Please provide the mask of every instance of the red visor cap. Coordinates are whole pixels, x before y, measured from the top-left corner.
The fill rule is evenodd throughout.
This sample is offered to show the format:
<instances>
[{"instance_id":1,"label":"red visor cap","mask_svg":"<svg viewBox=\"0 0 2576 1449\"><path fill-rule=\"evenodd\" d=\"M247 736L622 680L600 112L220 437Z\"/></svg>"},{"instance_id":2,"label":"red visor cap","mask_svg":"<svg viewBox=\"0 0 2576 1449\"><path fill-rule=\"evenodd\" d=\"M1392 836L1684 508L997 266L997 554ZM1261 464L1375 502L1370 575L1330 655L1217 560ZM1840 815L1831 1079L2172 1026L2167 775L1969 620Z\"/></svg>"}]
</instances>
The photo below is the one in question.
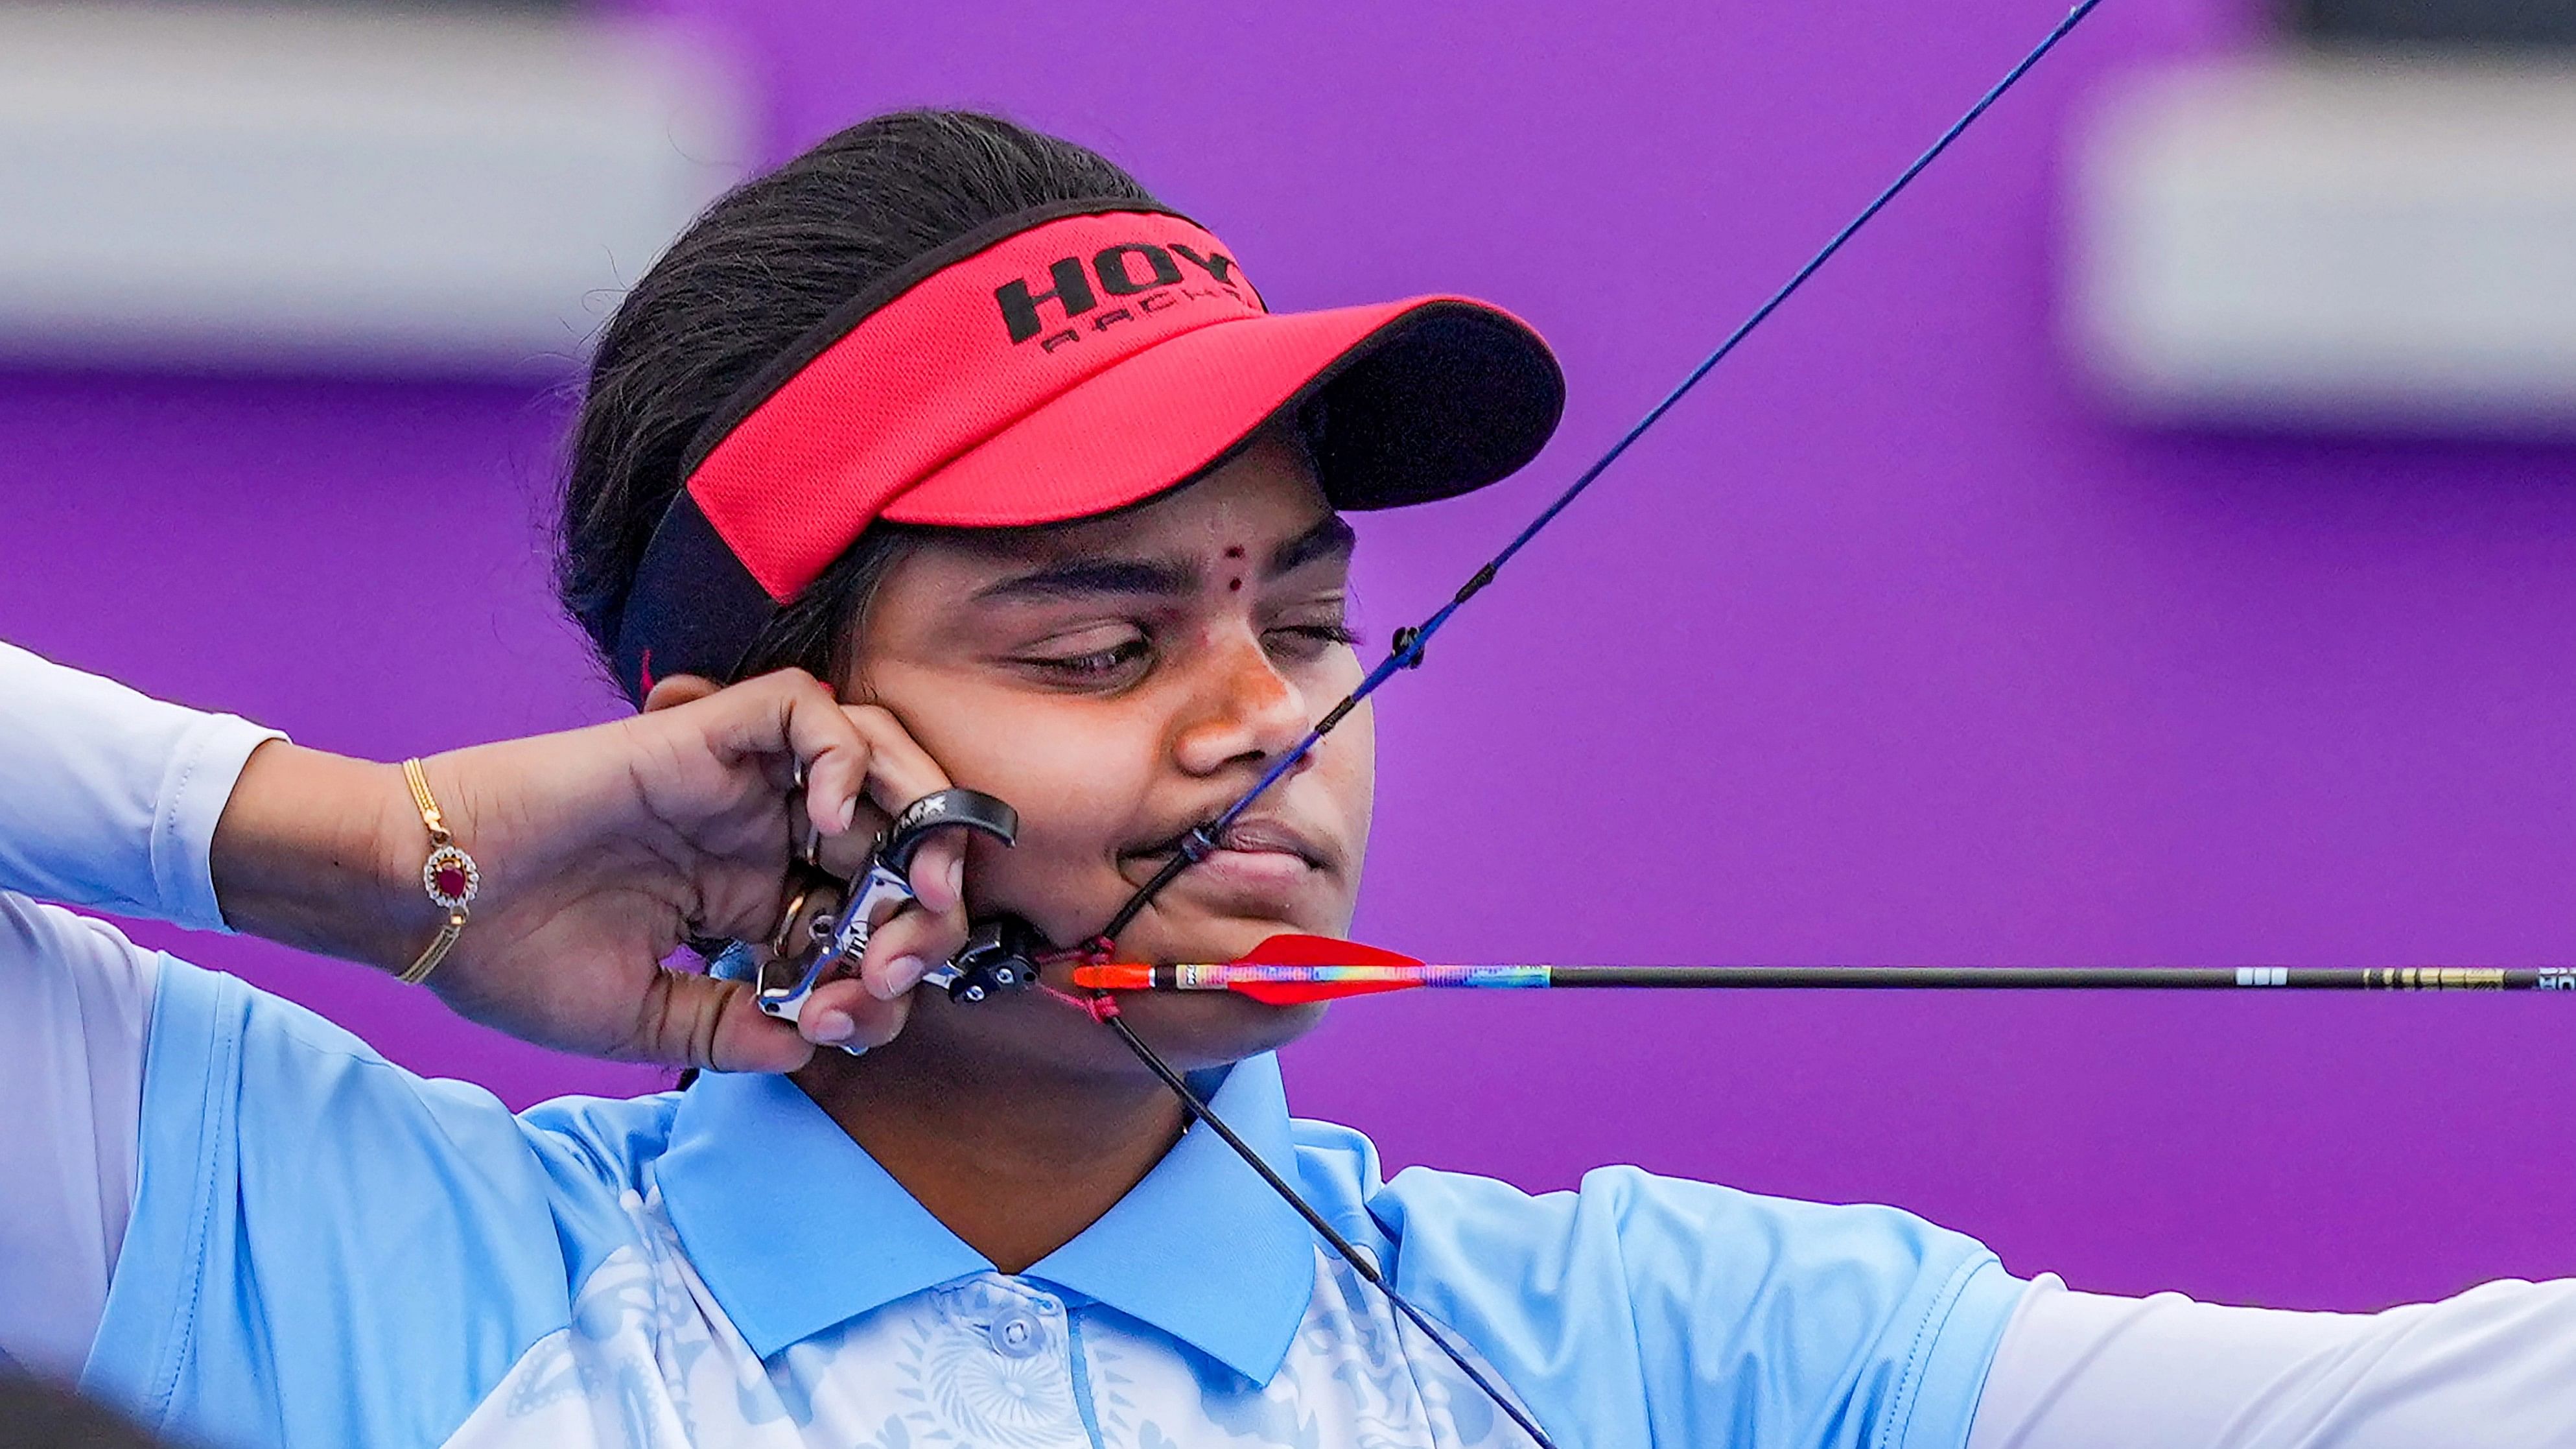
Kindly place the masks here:
<instances>
[{"instance_id":1,"label":"red visor cap","mask_svg":"<svg viewBox=\"0 0 2576 1449\"><path fill-rule=\"evenodd\" d=\"M1365 510L1455 496L1509 476L1538 453L1562 414L1563 378L1547 346L1517 318L1483 303L1448 296L1300 314L1271 314L1218 240L1185 218L1134 202L1073 204L1014 217L954 244L839 313L721 407L688 457L688 484L655 533L618 629L618 671L639 699L658 672L728 677L752 636L876 520L979 528L1038 525L1110 513L1191 481L1277 418L1295 416L1315 451L1321 484L1336 508Z\"/></svg>"},{"instance_id":2,"label":"red visor cap","mask_svg":"<svg viewBox=\"0 0 2576 1449\"><path fill-rule=\"evenodd\" d=\"M1026 526L1080 519L1132 506L1194 479L1236 451L1269 423L1321 403L1306 424L1327 498L1337 509L1366 510L1436 500L1472 491L1516 472L1546 443L1562 411L1563 387L1552 357L1534 332L1502 310L1462 297L1423 297L1399 302L1232 320L1173 337L1060 394L890 501L878 516L893 522L972 527Z\"/></svg>"}]
</instances>

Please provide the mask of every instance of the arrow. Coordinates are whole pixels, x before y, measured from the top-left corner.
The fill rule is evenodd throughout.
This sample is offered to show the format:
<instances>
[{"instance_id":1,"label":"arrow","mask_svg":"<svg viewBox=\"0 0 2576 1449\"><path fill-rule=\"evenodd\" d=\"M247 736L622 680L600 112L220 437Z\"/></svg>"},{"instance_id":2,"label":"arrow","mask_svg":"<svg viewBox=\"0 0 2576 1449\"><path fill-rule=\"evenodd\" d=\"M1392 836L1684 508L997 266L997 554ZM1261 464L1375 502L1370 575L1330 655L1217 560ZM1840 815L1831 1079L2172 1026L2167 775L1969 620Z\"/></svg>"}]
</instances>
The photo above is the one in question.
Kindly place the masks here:
<instances>
[{"instance_id":1,"label":"arrow","mask_svg":"<svg viewBox=\"0 0 2576 1449\"><path fill-rule=\"evenodd\" d=\"M1233 962L1160 965L1118 962L1077 965L1072 978L1078 988L1114 991L1231 991L1271 1005L1293 1005L1411 989L1719 989L2098 990L2141 991L2272 989L2331 991L2576 991L2576 967L2400 966L2383 967L2183 966L1669 965L1432 964L1358 943L1311 935L1281 933Z\"/></svg>"}]
</instances>

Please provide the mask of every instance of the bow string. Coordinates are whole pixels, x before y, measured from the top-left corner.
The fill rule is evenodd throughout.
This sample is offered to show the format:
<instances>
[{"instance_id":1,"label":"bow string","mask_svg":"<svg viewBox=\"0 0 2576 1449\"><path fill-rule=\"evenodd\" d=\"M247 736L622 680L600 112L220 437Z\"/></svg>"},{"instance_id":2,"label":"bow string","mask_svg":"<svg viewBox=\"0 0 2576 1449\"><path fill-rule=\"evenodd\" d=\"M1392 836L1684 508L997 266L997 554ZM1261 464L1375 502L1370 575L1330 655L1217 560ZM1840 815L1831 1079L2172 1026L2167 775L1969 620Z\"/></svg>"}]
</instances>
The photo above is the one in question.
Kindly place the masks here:
<instances>
[{"instance_id":1,"label":"bow string","mask_svg":"<svg viewBox=\"0 0 2576 1449\"><path fill-rule=\"evenodd\" d=\"M1452 597L1419 625L1397 629L1390 640L1390 653L1233 803L1212 820L1188 833L1179 852L1124 902L1091 944L1098 954L1188 868L1217 848L1227 829L1323 742L1353 711L1399 673L1420 666L1429 641L1616 462L1691 393L2004 96L2101 5L2102 0L2081 0L2041 41L1641 417L1454 592Z\"/></svg>"},{"instance_id":2,"label":"bow string","mask_svg":"<svg viewBox=\"0 0 2576 1449\"><path fill-rule=\"evenodd\" d=\"M1428 642L1635 444L1667 415L2100 6L2103 0L2081 0L2032 49L1638 420L1419 625L1395 631L1388 654L1235 802L1185 836L1177 853L1122 904L1096 936L1066 956L1078 959L1076 984L1092 991L1088 1000L1057 992L1108 1026L1179 1099L1192 1123L1206 1126L1244 1160L1360 1278L1377 1289L1400 1316L1424 1334L1541 1449L1554 1449L1553 1441L1520 1401L1446 1328L1398 1291L1373 1254L1353 1243L1308 1202L1299 1190L1216 1115L1202 1095L1124 1020L1109 985L1128 983L1113 973L1114 940L1181 874L1219 848L1226 834L1259 799L1313 752L1352 712L1398 674L1421 665ZM1298 938L1313 944L1289 950L1292 960L1269 965L1401 970L1408 959L1319 938ZM1388 990L1389 980L1340 980L1329 994L1352 994L1351 988ZM1310 993L1293 999L1321 999L1311 980L1274 986L1308 986Z\"/></svg>"}]
</instances>

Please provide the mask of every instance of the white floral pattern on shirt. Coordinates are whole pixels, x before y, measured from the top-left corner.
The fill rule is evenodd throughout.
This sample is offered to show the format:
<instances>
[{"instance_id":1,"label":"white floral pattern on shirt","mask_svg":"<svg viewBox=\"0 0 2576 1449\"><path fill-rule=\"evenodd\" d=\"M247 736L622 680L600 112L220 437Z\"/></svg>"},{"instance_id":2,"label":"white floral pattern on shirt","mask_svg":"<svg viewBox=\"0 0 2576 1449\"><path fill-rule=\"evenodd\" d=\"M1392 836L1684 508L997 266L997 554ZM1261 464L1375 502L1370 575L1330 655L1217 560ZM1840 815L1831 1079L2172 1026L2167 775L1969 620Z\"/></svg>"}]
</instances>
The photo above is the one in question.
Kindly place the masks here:
<instances>
[{"instance_id":1,"label":"white floral pattern on shirt","mask_svg":"<svg viewBox=\"0 0 2576 1449\"><path fill-rule=\"evenodd\" d=\"M1098 1304L1068 1303L1041 1281L985 1272L877 1308L763 1360L753 1354L687 1260L654 1191L621 1199L636 1232L581 1284L570 1325L533 1345L448 1442L452 1449L524 1446L662 1449L715 1444L755 1449L1196 1449L1459 1449L1527 1443L1475 1386L1341 1263L1318 1250L1316 1291L1280 1371L1262 1387L1154 1329Z\"/></svg>"}]
</instances>

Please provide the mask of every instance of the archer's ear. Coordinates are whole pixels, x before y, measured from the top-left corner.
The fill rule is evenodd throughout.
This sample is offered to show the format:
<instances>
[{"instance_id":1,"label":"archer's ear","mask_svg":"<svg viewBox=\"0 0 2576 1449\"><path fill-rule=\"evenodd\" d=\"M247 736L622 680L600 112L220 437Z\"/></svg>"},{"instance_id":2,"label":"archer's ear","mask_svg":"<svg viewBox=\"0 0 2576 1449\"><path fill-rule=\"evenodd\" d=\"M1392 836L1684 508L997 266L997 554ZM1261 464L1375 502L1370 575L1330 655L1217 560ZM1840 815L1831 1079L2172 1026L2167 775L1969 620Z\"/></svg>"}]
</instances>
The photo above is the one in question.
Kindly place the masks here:
<instances>
[{"instance_id":1,"label":"archer's ear","mask_svg":"<svg viewBox=\"0 0 2576 1449\"><path fill-rule=\"evenodd\" d=\"M647 713L701 699L718 691L721 686L705 677L687 674L677 674L655 681L641 708Z\"/></svg>"}]
</instances>

